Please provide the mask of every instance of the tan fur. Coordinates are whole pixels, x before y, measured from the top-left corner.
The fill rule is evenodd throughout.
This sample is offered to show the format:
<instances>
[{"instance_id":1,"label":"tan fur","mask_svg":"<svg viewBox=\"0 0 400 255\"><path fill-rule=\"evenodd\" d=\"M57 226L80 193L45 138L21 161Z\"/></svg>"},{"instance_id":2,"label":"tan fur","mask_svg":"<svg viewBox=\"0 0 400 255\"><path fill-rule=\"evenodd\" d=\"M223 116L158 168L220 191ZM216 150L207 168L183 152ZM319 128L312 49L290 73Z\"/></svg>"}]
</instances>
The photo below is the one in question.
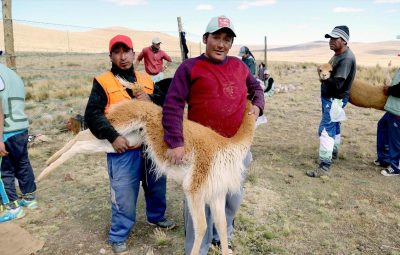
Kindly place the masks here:
<instances>
[{"instance_id":1,"label":"tan fur","mask_svg":"<svg viewBox=\"0 0 400 255\"><path fill-rule=\"evenodd\" d=\"M383 86L375 86L371 85L364 81L360 80L354 80L350 91L350 95L349 100L353 105L366 108L372 108L380 110L384 110L385 105L388 97L384 93Z\"/></svg>"},{"instance_id":2,"label":"tan fur","mask_svg":"<svg viewBox=\"0 0 400 255\"><path fill-rule=\"evenodd\" d=\"M76 118L72 117L71 116L67 122L66 126L69 131L70 131L75 135L81 131L81 124Z\"/></svg>"},{"instance_id":3,"label":"tan fur","mask_svg":"<svg viewBox=\"0 0 400 255\"><path fill-rule=\"evenodd\" d=\"M367 82L357 79L356 78L353 82L350 90L349 101L353 105L365 108L372 108L380 110L384 110L384 106L387 100L388 96L384 95L383 89L383 85L381 86L375 86L367 83ZM323 73L324 80L329 78L332 70L332 66L329 64L324 64L318 67L318 72L321 80ZM326 76L327 73L329 76Z\"/></svg>"},{"instance_id":4,"label":"tan fur","mask_svg":"<svg viewBox=\"0 0 400 255\"><path fill-rule=\"evenodd\" d=\"M329 78L333 69L332 70L332 66L328 63L324 63L326 64L323 64L317 68L318 74L321 80L325 80Z\"/></svg>"},{"instance_id":5,"label":"tan fur","mask_svg":"<svg viewBox=\"0 0 400 255\"><path fill-rule=\"evenodd\" d=\"M206 224L204 210L205 204L209 204L214 222L221 239L222 254L227 255L228 247L227 240L225 210L225 197L228 192L240 192L240 182L244 168L242 161L250 148L253 137L255 121L254 115L247 115L252 104L248 103L241 126L235 136L228 138L223 137L212 130L197 123L183 119L183 130L185 146L185 157L183 165L175 165L167 161L165 154L168 148L163 139L163 128L161 124L162 114L161 108L152 103L132 100L120 103L111 108L107 117L119 133L125 136L132 136L131 141L138 141L142 138L147 147L147 152L155 164L155 172L159 175L166 175L172 178L182 185L193 221L195 232L195 240L191 254L195 255L199 254L200 247L206 228ZM89 132L81 131L77 137L48 160L49 166L38 176L37 181L41 180L53 170L62 163L72 155L80 153L91 153L92 144L98 150L108 151L110 145L99 145L97 139ZM68 153L68 157L61 158Z\"/></svg>"},{"instance_id":6,"label":"tan fur","mask_svg":"<svg viewBox=\"0 0 400 255\"><path fill-rule=\"evenodd\" d=\"M143 90L143 85L136 83L132 83L117 75L116 78L121 84L124 87L132 90L133 94L144 91Z\"/></svg>"}]
</instances>

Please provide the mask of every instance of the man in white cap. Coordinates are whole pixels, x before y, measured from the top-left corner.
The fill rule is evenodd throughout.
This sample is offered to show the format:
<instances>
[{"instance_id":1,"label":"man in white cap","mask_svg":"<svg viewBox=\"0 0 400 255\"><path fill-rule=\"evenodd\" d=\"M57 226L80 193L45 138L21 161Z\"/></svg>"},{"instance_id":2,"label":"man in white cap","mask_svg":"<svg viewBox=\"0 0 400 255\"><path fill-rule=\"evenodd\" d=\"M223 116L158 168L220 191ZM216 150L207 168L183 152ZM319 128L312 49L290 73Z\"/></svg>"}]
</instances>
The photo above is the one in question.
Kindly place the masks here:
<instances>
[{"instance_id":1,"label":"man in white cap","mask_svg":"<svg viewBox=\"0 0 400 255\"><path fill-rule=\"evenodd\" d=\"M341 26L336 26L330 34L325 34L325 38L330 38L329 43L330 49L334 51L334 55L329 62L333 68L330 79L325 80L321 80L321 90L322 116L318 132L320 138L319 157L320 162L318 166L315 170L309 171L306 174L311 177L319 177L327 175L330 175L330 167L333 159L337 159L341 139L340 132L340 123L331 119L330 112L333 102L338 103L343 109L349 100L349 92L356 73L356 60L354 55L347 45L349 40L349 28L343 25Z\"/></svg>"},{"instance_id":2,"label":"man in white cap","mask_svg":"<svg viewBox=\"0 0 400 255\"><path fill-rule=\"evenodd\" d=\"M236 36L233 25L230 19L224 16L219 16L211 19L203 36L203 41L206 45L206 51L201 56L184 61L177 69L167 94L163 109L163 117L162 122L164 129L164 140L169 148L165 156L173 163L181 164L184 157L185 145L182 121L186 102L188 106L188 119L209 127L221 135L228 138L234 136L241 125L244 114L253 114L258 117L262 114L264 107L264 100L263 91L259 83L240 59L227 56ZM241 204L243 193L243 188L239 194L227 194L225 211L226 215L230 254L233 254L232 237L234 217ZM219 238L213 227L209 208L206 207L207 229L200 248L200 255L206 255L211 244L219 245ZM186 237L185 244L185 254L190 254L194 243L194 232L193 223L186 202L184 216ZM252 105L251 112L245 112L247 98L247 94L251 95ZM245 167L249 167L251 156L250 151L243 162Z\"/></svg>"},{"instance_id":3,"label":"man in white cap","mask_svg":"<svg viewBox=\"0 0 400 255\"><path fill-rule=\"evenodd\" d=\"M156 37L152 39L152 45L143 49L137 58L135 64L136 71L140 63L144 58L145 71L151 76L154 83L155 83L165 78L163 72L167 67L167 63L165 66L163 60L170 62L172 61L170 56L165 52L161 48L161 42L160 38Z\"/></svg>"}]
</instances>

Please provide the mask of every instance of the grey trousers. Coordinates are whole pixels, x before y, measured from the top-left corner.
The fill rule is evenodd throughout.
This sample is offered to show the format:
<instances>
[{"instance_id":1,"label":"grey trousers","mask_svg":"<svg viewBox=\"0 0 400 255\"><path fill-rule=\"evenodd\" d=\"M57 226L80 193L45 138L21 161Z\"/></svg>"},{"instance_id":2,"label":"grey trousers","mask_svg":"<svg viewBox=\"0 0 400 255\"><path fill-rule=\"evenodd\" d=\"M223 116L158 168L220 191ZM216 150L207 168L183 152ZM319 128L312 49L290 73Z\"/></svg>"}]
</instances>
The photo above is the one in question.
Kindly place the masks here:
<instances>
[{"instance_id":1,"label":"grey trousers","mask_svg":"<svg viewBox=\"0 0 400 255\"><path fill-rule=\"evenodd\" d=\"M244 193L243 185L247 171L243 174L240 191L241 192L233 194L228 193L226 196L225 215L226 213L228 239L231 241L234 227L234 218L241 204ZM211 245L213 239L219 242L219 237L213 223L209 206L207 205L205 209L206 220L207 224L207 228L200 249L200 255L207 255L209 249ZM190 254L194 243L194 237L195 239L193 224L192 220L187 203L185 198L184 205L184 215L185 237L185 254L188 255ZM246 169L248 169L252 160L252 155L249 150L243 162Z\"/></svg>"}]
</instances>

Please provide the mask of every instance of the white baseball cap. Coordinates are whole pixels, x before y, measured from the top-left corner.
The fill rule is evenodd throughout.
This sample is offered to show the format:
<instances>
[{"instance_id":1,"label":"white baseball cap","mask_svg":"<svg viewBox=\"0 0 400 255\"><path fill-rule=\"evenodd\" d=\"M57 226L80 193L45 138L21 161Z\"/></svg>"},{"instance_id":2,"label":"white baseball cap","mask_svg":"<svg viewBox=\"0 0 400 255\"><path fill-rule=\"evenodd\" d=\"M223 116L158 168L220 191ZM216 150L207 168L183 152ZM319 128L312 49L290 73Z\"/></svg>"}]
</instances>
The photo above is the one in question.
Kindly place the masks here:
<instances>
[{"instance_id":1,"label":"white baseball cap","mask_svg":"<svg viewBox=\"0 0 400 255\"><path fill-rule=\"evenodd\" d=\"M159 37L154 37L152 40L152 44L157 44L161 43L161 41Z\"/></svg>"},{"instance_id":2,"label":"white baseball cap","mask_svg":"<svg viewBox=\"0 0 400 255\"><path fill-rule=\"evenodd\" d=\"M213 33L221 29L225 29L223 28L229 29L232 33L234 37L236 37L235 30L234 32L234 27L230 19L227 17L223 15L215 17L213 17L207 25L205 33Z\"/></svg>"}]
</instances>

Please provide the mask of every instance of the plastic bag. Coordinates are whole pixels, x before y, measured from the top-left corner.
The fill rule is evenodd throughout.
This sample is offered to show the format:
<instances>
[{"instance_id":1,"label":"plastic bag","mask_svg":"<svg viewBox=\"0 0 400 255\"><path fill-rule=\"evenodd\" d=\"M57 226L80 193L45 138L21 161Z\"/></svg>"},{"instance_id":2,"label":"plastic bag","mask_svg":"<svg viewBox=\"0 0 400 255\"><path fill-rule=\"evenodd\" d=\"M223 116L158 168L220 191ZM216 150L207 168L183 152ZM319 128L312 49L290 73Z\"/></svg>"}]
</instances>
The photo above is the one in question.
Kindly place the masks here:
<instances>
[{"instance_id":1,"label":"plastic bag","mask_svg":"<svg viewBox=\"0 0 400 255\"><path fill-rule=\"evenodd\" d=\"M256 129L259 125L263 124L267 124L268 121L266 116L265 115L261 115L263 116L260 116L257 118L255 127Z\"/></svg>"},{"instance_id":2,"label":"plastic bag","mask_svg":"<svg viewBox=\"0 0 400 255\"><path fill-rule=\"evenodd\" d=\"M347 118L344 109L342 108L342 104L343 104L341 99L333 99L330 111L330 117L332 122L338 122L347 120Z\"/></svg>"}]
</instances>

